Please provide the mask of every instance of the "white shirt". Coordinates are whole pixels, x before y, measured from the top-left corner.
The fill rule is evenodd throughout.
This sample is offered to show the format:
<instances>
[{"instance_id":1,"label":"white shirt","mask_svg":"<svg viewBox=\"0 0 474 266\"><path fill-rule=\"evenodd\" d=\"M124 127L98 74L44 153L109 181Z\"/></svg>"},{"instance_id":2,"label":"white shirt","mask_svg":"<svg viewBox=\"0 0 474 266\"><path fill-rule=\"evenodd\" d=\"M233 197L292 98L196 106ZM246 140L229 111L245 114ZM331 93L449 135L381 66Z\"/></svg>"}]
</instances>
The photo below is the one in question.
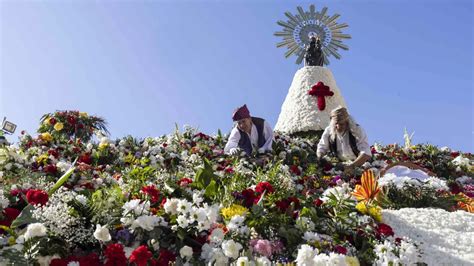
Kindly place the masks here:
<instances>
[{"instance_id":1,"label":"white shirt","mask_svg":"<svg viewBox=\"0 0 474 266\"><path fill-rule=\"evenodd\" d=\"M229 137L228 141L224 149L224 153L229 153L230 149L234 148L238 148L238 144L241 137L240 133L236 125L232 130ZM263 136L266 141L262 148L266 151L271 151L272 149L273 134L273 130L269 124L264 120ZM258 150L258 132L256 126L252 123L251 133L249 136L253 149L254 150Z\"/></svg>"},{"instance_id":2,"label":"white shirt","mask_svg":"<svg viewBox=\"0 0 474 266\"><path fill-rule=\"evenodd\" d=\"M337 156L338 154L339 159L346 161L350 160L354 160L358 157L353 153L350 143L348 129L345 133L341 134L336 134ZM356 139L356 145L361 154L365 154L371 157L371 152L367 136L363 129L359 126L356 126L352 133ZM324 131L317 148L317 152L318 158L326 154L330 151L330 146L331 130L328 125Z\"/></svg>"}]
</instances>

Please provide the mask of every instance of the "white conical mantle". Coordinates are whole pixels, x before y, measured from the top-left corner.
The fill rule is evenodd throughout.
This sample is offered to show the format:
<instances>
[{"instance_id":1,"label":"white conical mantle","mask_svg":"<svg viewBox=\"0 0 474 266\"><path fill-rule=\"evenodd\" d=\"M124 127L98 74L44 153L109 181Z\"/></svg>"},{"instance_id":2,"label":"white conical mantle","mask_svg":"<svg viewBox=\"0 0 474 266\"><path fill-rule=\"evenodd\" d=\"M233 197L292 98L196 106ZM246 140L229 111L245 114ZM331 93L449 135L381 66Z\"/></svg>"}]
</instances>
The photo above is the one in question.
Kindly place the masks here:
<instances>
[{"instance_id":1,"label":"white conical mantle","mask_svg":"<svg viewBox=\"0 0 474 266\"><path fill-rule=\"evenodd\" d=\"M305 66L297 71L294 77L286 98L282 106L281 112L274 130L288 134L313 130L322 130L329 125L330 119L330 111L339 106L347 107L336 83L331 71L327 67L313 66ZM331 91L334 92L334 96L325 97L326 105L325 109L321 111L318 109L316 97L309 95L308 92L312 86L318 83L321 80L325 85L329 86Z\"/></svg>"}]
</instances>

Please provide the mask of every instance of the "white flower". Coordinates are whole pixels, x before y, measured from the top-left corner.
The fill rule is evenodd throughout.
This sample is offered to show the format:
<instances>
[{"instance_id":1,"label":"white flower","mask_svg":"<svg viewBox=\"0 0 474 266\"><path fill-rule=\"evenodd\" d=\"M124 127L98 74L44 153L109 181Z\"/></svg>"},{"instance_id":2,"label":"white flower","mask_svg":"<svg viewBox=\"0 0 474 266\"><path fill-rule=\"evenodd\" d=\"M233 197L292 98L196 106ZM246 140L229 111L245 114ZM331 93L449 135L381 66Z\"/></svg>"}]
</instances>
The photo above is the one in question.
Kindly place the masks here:
<instances>
[{"instance_id":1,"label":"white flower","mask_svg":"<svg viewBox=\"0 0 474 266\"><path fill-rule=\"evenodd\" d=\"M297 260L296 258L297 265L304 266L310 266L314 264L313 261L313 259L318 252L318 250L308 245L304 244L298 249Z\"/></svg>"},{"instance_id":2,"label":"white flower","mask_svg":"<svg viewBox=\"0 0 474 266\"><path fill-rule=\"evenodd\" d=\"M177 211L178 207L179 199L173 198L168 200L167 200L164 205L164 208L165 212L174 215L172 214L177 214Z\"/></svg>"},{"instance_id":3,"label":"white flower","mask_svg":"<svg viewBox=\"0 0 474 266\"><path fill-rule=\"evenodd\" d=\"M470 161L469 158L466 158L461 155L457 156L454 160L453 158L452 163L458 166L468 166L470 165Z\"/></svg>"},{"instance_id":4,"label":"white flower","mask_svg":"<svg viewBox=\"0 0 474 266\"><path fill-rule=\"evenodd\" d=\"M134 220L131 227L132 231L133 230L138 227L140 227L147 231L150 231L154 229L161 221L161 217L155 216L143 215Z\"/></svg>"},{"instance_id":5,"label":"white flower","mask_svg":"<svg viewBox=\"0 0 474 266\"><path fill-rule=\"evenodd\" d=\"M345 255L331 252L329 255L328 263L329 265L340 266L346 266L346 259L345 261L346 256Z\"/></svg>"},{"instance_id":6,"label":"white flower","mask_svg":"<svg viewBox=\"0 0 474 266\"><path fill-rule=\"evenodd\" d=\"M251 265L249 260L248 257L239 257L237 260L236 265L241 266L249 266Z\"/></svg>"},{"instance_id":7,"label":"white flower","mask_svg":"<svg viewBox=\"0 0 474 266\"><path fill-rule=\"evenodd\" d=\"M96 227L96 229L93 235L97 240L101 241L106 242L111 240L111 236L107 227L106 226L102 226L99 224L97 224Z\"/></svg>"},{"instance_id":8,"label":"white flower","mask_svg":"<svg viewBox=\"0 0 474 266\"><path fill-rule=\"evenodd\" d=\"M49 266L52 260L56 259L60 259L61 257L58 255L56 254L52 256L38 256L35 258L37 262L38 262L40 266Z\"/></svg>"},{"instance_id":9,"label":"white flower","mask_svg":"<svg viewBox=\"0 0 474 266\"><path fill-rule=\"evenodd\" d=\"M315 256L313 260L313 265L316 266L321 266L332 265L329 262L329 256L323 253Z\"/></svg>"},{"instance_id":10,"label":"white flower","mask_svg":"<svg viewBox=\"0 0 474 266\"><path fill-rule=\"evenodd\" d=\"M228 257L232 257L230 258L236 259L239 255L240 250L242 249L242 245L240 243L236 242L233 240L227 240L222 243L222 247L224 254Z\"/></svg>"},{"instance_id":11,"label":"white flower","mask_svg":"<svg viewBox=\"0 0 474 266\"><path fill-rule=\"evenodd\" d=\"M177 207L177 211L181 213L185 214L190 212L192 208L192 203L191 203L186 200L180 200L178 203Z\"/></svg>"},{"instance_id":12,"label":"white flower","mask_svg":"<svg viewBox=\"0 0 474 266\"><path fill-rule=\"evenodd\" d=\"M183 215L179 215L176 220L179 226L183 228L185 228L189 225L189 221L187 217Z\"/></svg>"},{"instance_id":13,"label":"white flower","mask_svg":"<svg viewBox=\"0 0 474 266\"><path fill-rule=\"evenodd\" d=\"M319 233L310 232L312 231L308 231L304 233L303 239L304 239L308 242L312 242L319 241L320 239L319 235L317 234Z\"/></svg>"},{"instance_id":14,"label":"white flower","mask_svg":"<svg viewBox=\"0 0 474 266\"><path fill-rule=\"evenodd\" d=\"M179 252L181 257L184 258L191 258L193 255L193 251L191 247L185 245L185 246L182 247Z\"/></svg>"},{"instance_id":15,"label":"white flower","mask_svg":"<svg viewBox=\"0 0 474 266\"><path fill-rule=\"evenodd\" d=\"M214 228L216 229L212 230L211 234L209 235L209 239L211 243L215 243L217 244L221 243L224 238L224 231L220 228Z\"/></svg>"},{"instance_id":16,"label":"white flower","mask_svg":"<svg viewBox=\"0 0 474 266\"><path fill-rule=\"evenodd\" d=\"M270 260L266 257L260 257L256 259L256 266L271 266L272 264Z\"/></svg>"},{"instance_id":17,"label":"white flower","mask_svg":"<svg viewBox=\"0 0 474 266\"><path fill-rule=\"evenodd\" d=\"M33 223L28 225L26 233L24 235L25 240L27 240L34 237L38 237L45 236L47 232L47 230L45 226L41 223Z\"/></svg>"},{"instance_id":18,"label":"white flower","mask_svg":"<svg viewBox=\"0 0 474 266\"><path fill-rule=\"evenodd\" d=\"M77 261L72 261L68 263L67 266L80 266L80 263Z\"/></svg>"},{"instance_id":19,"label":"white flower","mask_svg":"<svg viewBox=\"0 0 474 266\"><path fill-rule=\"evenodd\" d=\"M3 209L9 206L9 204L10 204L8 199L4 196L3 190L0 189L0 209Z\"/></svg>"},{"instance_id":20,"label":"white flower","mask_svg":"<svg viewBox=\"0 0 474 266\"><path fill-rule=\"evenodd\" d=\"M83 205L87 205L87 197L86 197L83 195L80 194L76 196L75 199Z\"/></svg>"}]
</instances>

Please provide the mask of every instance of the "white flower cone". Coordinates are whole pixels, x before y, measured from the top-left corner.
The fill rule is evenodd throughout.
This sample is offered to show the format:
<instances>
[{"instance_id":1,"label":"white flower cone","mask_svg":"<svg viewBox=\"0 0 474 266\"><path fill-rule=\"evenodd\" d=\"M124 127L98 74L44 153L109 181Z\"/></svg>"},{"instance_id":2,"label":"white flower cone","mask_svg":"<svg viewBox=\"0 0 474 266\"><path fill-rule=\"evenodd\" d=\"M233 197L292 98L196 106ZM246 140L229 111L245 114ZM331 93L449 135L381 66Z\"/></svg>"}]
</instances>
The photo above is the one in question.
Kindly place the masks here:
<instances>
[{"instance_id":1,"label":"white flower cone","mask_svg":"<svg viewBox=\"0 0 474 266\"><path fill-rule=\"evenodd\" d=\"M281 112L274 130L288 134L313 130L323 130L329 125L330 119L330 112L338 106L347 107L333 76L331 71L327 67L313 66L307 66L298 70L295 75L286 98L282 106ZM317 104L317 97L309 95L308 92L312 86L318 83L320 81L326 85L330 87L330 91L334 92L334 96L325 96L326 105L325 110L319 111Z\"/></svg>"}]
</instances>

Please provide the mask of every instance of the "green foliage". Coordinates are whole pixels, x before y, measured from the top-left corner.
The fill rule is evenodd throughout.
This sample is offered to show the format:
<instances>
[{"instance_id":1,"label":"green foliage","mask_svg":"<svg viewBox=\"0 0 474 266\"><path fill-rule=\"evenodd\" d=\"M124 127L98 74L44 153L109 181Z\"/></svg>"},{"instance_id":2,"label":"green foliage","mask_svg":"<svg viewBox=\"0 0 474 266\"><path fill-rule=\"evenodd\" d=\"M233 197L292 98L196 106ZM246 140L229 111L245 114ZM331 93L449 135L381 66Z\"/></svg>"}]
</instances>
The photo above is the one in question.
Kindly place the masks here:
<instances>
[{"instance_id":1,"label":"green foliage","mask_svg":"<svg viewBox=\"0 0 474 266\"><path fill-rule=\"evenodd\" d=\"M393 183L384 187L383 193L388 202L386 202L384 207L396 209L405 208L426 208L430 207L441 208L450 211L456 206L456 200L455 196L438 192L435 188L424 186L419 186L411 184L405 184L402 189L397 188Z\"/></svg>"}]
</instances>

